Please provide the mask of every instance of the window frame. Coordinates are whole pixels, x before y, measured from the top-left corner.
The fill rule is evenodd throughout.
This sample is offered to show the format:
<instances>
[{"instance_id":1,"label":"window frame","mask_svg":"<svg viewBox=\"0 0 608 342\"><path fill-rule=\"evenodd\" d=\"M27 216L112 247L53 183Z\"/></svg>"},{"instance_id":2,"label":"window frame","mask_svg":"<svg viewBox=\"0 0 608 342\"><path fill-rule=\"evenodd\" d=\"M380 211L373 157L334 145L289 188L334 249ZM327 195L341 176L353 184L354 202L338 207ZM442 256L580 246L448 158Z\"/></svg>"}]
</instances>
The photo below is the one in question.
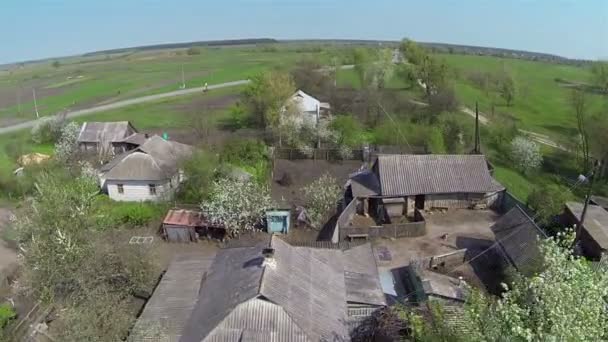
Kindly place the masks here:
<instances>
[{"instance_id":1,"label":"window frame","mask_svg":"<svg viewBox=\"0 0 608 342\"><path fill-rule=\"evenodd\" d=\"M150 183L149 185L148 183L149 194L155 196L157 195L157 189L156 184L154 184Z\"/></svg>"},{"instance_id":2,"label":"window frame","mask_svg":"<svg viewBox=\"0 0 608 342\"><path fill-rule=\"evenodd\" d=\"M118 194L124 194L124 184L120 183L122 184L117 184L117 190Z\"/></svg>"}]
</instances>

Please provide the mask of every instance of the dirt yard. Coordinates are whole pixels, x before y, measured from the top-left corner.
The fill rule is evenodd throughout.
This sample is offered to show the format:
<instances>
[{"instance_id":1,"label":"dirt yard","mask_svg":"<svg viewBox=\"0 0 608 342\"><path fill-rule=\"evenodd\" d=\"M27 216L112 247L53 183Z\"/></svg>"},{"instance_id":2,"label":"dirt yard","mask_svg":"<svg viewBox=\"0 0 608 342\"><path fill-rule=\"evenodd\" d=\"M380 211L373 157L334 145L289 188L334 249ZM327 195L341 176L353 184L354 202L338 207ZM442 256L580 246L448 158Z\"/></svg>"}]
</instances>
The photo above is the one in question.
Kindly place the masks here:
<instances>
[{"instance_id":1,"label":"dirt yard","mask_svg":"<svg viewBox=\"0 0 608 342\"><path fill-rule=\"evenodd\" d=\"M408 266L411 261L451 252L464 248L468 249L467 256L469 260L484 251L494 243L494 236L490 228L500 216L491 210L466 210L452 210L446 213L434 212L425 214L426 221L427 235L416 238L380 239L373 242L378 267L381 272L388 272ZM483 263L487 258L477 258L478 262L449 270L448 274L456 277L461 276L469 282L480 287L488 287L487 283L494 271L488 263ZM488 285L494 288L494 283Z\"/></svg>"},{"instance_id":2,"label":"dirt yard","mask_svg":"<svg viewBox=\"0 0 608 342\"><path fill-rule=\"evenodd\" d=\"M271 187L272 198L276 201L292 205L303 205L303 200L300 189L322 176L323 174L328 173L335 178L340 186L344 185L348 179L350 174L355 172L360 168L363 163L362 161L339 161L331 162L324 160L292 160L278 159L274 161L273 176ZM285 179L289 180L281 185L279 182Z\"/></svg>"}]
</instances>

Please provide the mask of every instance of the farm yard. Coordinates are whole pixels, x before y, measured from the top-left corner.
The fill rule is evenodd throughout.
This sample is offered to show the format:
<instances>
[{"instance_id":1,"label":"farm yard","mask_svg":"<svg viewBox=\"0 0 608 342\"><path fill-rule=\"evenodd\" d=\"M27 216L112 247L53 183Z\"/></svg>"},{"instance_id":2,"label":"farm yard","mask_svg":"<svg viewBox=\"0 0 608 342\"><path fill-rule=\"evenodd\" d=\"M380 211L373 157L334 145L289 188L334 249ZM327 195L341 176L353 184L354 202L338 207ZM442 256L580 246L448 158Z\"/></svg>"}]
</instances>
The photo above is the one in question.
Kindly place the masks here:
<instances>
[{"instance_id":1,"label":"farm yard","mask_svg":"<svg viewBox=\"0 0 608 342\"><path fill-rule=\"evenodd\" d=\"M571 90L563 84L583 84L592 77L587 67L486 56L448 54L443 51L419 50L444 74L424 80L411 42L380 47L365 45L264 44L229 47L199 47L102 53L23 65L0 71L0 128L34 119L36 110L49 121L38 120L34 127L0 135L0 191L17 215L16 222L1 231L11 243L26 246L23 279L38 302L65 309L47 332L68 340L87 340L94 331L66 327L89 321L108 320L105 332L117 339L126 338L144 301L150 299L174 257L185 252L210 260L224 249L274 244L273 232L299 248L352 249L368 245L384 283L393 281L403 301L417 278L459 294L462 279L485 293L501 293L497 259L509 258L500 253L494 226L512 210L538 210L539 215L522 217L531 233L523 242L536 245L538 231L554 228L555 206L546 209L546 197L557 202L582 198L583 185L572 181L584 170L577 148L578 121L570 103ZM372 167L383 153L422 159L421 165L413 163L409 175L399 174L405 167L387 168L395 172L392 185L399 187L413 179L423 184L436 173L442 175L444 191L382 193L387 187L384 172ZM63 113L181 89L183 81L185 89L212 86L208 90L142 102L64 120ZM508 72L517 86L514 98L505 101L503 90L480 87L478 76ZM589 116L605 108L606 95L592 92L587 96ZM561 149L535 144L523 130L542 134L568 148ZM474 108L477 101L486 120L477 131L474 120L462 108ZM432 265L435 257L458 262L458 271L442 274L443 264ZM357 213L352 235L340 222L348 208ZM455 177L455 168L441 162L452 158L474 167ZM57 272L69 274L71 297L64 297L64 284ZM461 182L475 189L455 195L450 191ZM597 195L607 190L604 178L597 177ZM114 303L117 314L94 314ZM432 260L416 274L414 260ZM374 176L369 183L355 183L358 175ZM219 88L214 85L241 80L250 81ZM184 214L175 220L167 220L173 210ZM103 292L103 302L85 294ZM393 229L394 236L368 233ZM412 62L394 62L399 53ZM40 155L42 162L23 163ZM90 272L84 265L89 263L96 265ZM477 258L490 249L496 253ZM434 172L422 165L426 159Z\"/></svg>"}]
</instances>

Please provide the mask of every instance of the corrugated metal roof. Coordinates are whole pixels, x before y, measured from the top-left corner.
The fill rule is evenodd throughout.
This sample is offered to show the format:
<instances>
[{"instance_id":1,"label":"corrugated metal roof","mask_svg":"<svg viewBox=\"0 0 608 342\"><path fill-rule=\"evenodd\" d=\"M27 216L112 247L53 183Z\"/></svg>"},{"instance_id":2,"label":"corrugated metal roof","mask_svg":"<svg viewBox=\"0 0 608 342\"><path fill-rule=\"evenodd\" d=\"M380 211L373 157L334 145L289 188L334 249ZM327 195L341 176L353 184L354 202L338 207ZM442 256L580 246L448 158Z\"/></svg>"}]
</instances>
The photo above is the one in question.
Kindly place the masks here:
<instances>
[{"instance_id":1,"label":"corrugated metal roof","mask_svg":"<svg viewBox=\"0 0 608 342\"><path fill-rule=\"evenodd\" d=\"M87 122L83 123L78 139L78 142L90 142L97 143L103 140L109 142L119 142L136 131L128 121L120 121L116 122Z\"/></svg>"},{"instance_id":2,"label":"corrugated metal roof","mask_svg":"<svg viewBox=\"0 0 608 342\"><path fill-rule=\"evenodd\" d=\"M494 181L489 172L486 159L483 155L379 155L377 160L379 181L380 181L381 195L386 196L404 196L424 194L469 193L485 193L499 191L505 189Z\"/></svg>"},{"instance_id":3,"label":"corrugated metal roof","mask_svg":"<svg viewBox=\"0 0 608 342\"><path fill-rule=\"evenodd\" d=\"M285 341L304 342L309 342L311 341L303 330L296 324L282 307L263 299L255 298L238 305L205 339L206 342L240 341L263 342L281 342Z\"/></svg>"},{"instance_id":4,"label":"corrugated metal roof","mask_svg":"<svg viewBox=\"0 0 608 342\"><path fill-rule=\"evenodd\" d=\"M516 206L500 218L491 228L499 245L504 252L509 262L517 269L524 274L532 273L536 270L542 260L537 243L539 238L545 237L545 235L529 216L518 206Z\"/></svg>"},{"instance_id":5,"label":"corrugated metal roof","mask_svg":"<svg viewBox=\"0 0 608 342\"><path fill-rule=\"evenodd\" d=\"M146 334L151 330L159 329L165 334L169 341L178 341L196 303L202 279L212 263L213 257L205 257L198 254L188 254L176 257L167 270L145 307L134 327L130 337L130 341L137 342L150 342L157 341Z\"/></svg>"},{"instance_id":6,"label":"corrugated metal roof","mask_svg":"<svg viewBox=\"0 0 608 342\"><path fill-rule=\"evenodd\" d=\"M383 305L384 301L378 298L376 294L382 295L370 244L359 246L348 255L348 263L346 252L336 249L320 249L292 246L278 238L272 237L270 244L275 251L272 259L263 259L262 250L269 245L224 249L219 252L202 288L198 301L180 342L221 341L241 341L245 339L253 341L349 341L347 301L354 297L357 302L369 300L372 305ZM349 285L349 279L361 279L360 283ZM355 286L356 291L349 290L348 286ZM367 289L373 294L362 294ZM366 258L369 260L354 260L357 258Z\"/></svg>"},{"instance_id":7,"label":"corrugated metal roof","mask_svg":"<svg viewBox=\"0 0 608 342\"><path fill-rule=\"evenodd\" d=\"M386 299L383 292L376 262L371 245L370 243L354 247L343 252L345 279L348 302L364 303L382 306L386 305Z\"/></svg>"},{"instance_id":8,"label":"corrugated metal roof","mask_svg":"<svg viewBox=\"0 0 608 342\"><path fill-rule=\"evenodd\" d=\"M116 157L106 166L101 168L108 171L104 176L107 180L164 180L169 178L177 172L180 162L188 158L193 153L193 147L173 141L167 141L158 136L153 136L136 149L120 155Z\"/></svg>"},{"instance_id":9,"label":"corrugated metal roof","mask_svg":"<svg viewBox=\"0 0 608 342\"><path fill-rule=\"evenodd\" d=\"M261 247L253 247L233 248L220 250L217 254L214 262L202 287L195 307L189 321L184 330L181 342L201 342L240 304L258 296L262 276L264 269L262 265L264 260L261 254Z\"/></svg>"},{"instance_id":10,"label":"corrugated metal roof","mask_svg":"<svg viewBox=\"0 0 608 342\"><path fill-rule=\"evenodd\" d=\"M203 219L202 212L193 210L177 209L169 210L163 221L163 224L172 225L194 227L199 227L204 225L204 221Z\"/></svg>"},{"instance_id":11,"label":"corrugated metal roof","mask_svg":"<svg viewBox=\"0 0 608 342\"><path fill-rule=\"evenodd\" d=\"M608 250L608 211L604 210L602 207L594 205L589 205L587 210L585 219L583 225L583 227L602 249ZM579 222L583 209L583 203L569 202L566 205L567 209L574 215L577 222Z\"/></svg>"}]
</instances>

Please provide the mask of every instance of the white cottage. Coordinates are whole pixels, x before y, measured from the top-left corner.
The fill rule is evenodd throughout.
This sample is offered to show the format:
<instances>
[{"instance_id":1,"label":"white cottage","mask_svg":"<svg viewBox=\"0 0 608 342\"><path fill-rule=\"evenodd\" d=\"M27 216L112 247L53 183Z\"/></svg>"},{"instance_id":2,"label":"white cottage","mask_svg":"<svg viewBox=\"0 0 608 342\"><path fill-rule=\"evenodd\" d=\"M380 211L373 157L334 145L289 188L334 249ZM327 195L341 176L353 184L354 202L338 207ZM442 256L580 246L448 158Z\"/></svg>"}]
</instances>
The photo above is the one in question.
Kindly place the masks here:
<instances>
[{"instance_id":1,"label":"white cottage","mask_svg":"<svg viewBox=\"0 0 608 342\"><path fill-rule=\"evenodd\" d=\"M101 169L101 182L107 191L110 198L117 201L151 201L168 200L173 196L179 185L183 180L183 175L180 169L180 163L192 155L193 147L173 141L167 141L158 136L153 136L140 146L135 149L117 156Z\"/></svg>"},{"instance_id":2,"label":"white cottage","mask_svg":"<svg viewBox=\"0 0 608 342\"><path fill-rule=\"evenodd\" d=\"M309 123L316 124L319 120L328 116L329 115L330 105L327 103L321 102L315 98L299 89L294 95L292 95L289 101L296 106L300 115L302 121L306 121Z\"/></svg>"}]
</instances>

